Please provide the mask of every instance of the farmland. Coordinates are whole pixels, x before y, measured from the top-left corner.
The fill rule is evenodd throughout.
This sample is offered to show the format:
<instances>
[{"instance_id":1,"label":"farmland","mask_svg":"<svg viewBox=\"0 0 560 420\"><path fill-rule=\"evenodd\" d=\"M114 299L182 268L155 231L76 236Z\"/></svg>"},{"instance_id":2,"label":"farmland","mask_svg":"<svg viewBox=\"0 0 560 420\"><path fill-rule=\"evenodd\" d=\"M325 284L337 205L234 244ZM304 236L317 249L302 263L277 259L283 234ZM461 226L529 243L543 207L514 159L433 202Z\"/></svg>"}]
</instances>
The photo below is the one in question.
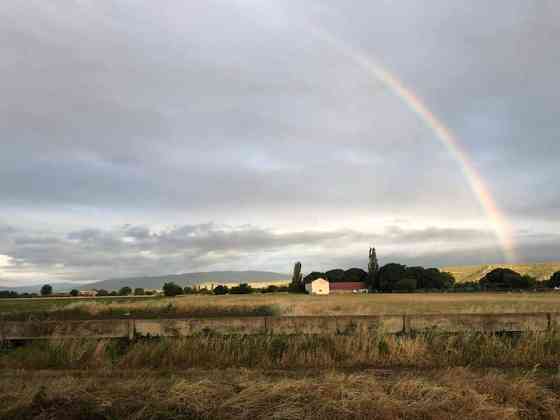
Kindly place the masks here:
<instances>
[{"instance_id":1,"label":"farmland","mask_svg":"<svg viewBox=\"0 0 560 420\"><path fill-rule=\"evenodd\" d=\"M393 419L406 418L450 419L458 412L466 419L505 418L560 418L559 331L551 330L517 335L485 334L481 333L389 335L381 331L355 334L281 335L203 335L176 338L96 339L59 338L22 343L6 343L0 349L0 401L0 419L25 418L50 419L173 418L318 419L327 416L344 419L385 418ZM220 296L188 295L171 298L156 297L8 299L0 301L0 311L4 319L26 320L118 319L128 317L149 318L186 318L264 316L315 316L418 314L465 314L541 312L557 313L560 306L560 293L413 293L313 296L282 293Z\"/></svg>"},{"instance_id":2,"label":"farmland","mask_svg":"<svg viewBox=\"0 0 560 420\"><path fill-rule=\"evenodd\" d=\"M102 319L119 318L124 316L144 318L173 317L252 316L277 315L275 316L340 315L429 314L454 313L505 313L556 312L560 311L560 293L555 292L539 293L429 293L415 294L401 293L389 294L310 296L284 293L216 296L208 295L188 295L171 298L156 297L104 298L60 298L8 299L0 300L0 313L6 319L22 320L29 319Z\"/></svg>"}]
</instances>

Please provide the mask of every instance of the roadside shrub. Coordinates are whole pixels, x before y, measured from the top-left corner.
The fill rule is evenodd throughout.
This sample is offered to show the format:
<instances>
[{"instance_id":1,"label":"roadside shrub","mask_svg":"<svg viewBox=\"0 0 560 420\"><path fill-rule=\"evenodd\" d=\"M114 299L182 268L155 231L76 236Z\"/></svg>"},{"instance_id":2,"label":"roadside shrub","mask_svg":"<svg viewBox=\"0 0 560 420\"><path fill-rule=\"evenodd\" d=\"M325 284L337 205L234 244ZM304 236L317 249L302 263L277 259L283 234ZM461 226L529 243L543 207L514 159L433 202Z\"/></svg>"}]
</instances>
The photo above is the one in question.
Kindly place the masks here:
<instances>
[{"instance_id":1,"label":"roadside shrub","mask_svg":"<svg viewBox=\"0 0 560 420\"><path fill-rule=\"evenodd\" d=\"M70 291L70 295L74 297L77 297L79 295L79 291L77 289L73 289Z\"/></svg>"}]
</instances>

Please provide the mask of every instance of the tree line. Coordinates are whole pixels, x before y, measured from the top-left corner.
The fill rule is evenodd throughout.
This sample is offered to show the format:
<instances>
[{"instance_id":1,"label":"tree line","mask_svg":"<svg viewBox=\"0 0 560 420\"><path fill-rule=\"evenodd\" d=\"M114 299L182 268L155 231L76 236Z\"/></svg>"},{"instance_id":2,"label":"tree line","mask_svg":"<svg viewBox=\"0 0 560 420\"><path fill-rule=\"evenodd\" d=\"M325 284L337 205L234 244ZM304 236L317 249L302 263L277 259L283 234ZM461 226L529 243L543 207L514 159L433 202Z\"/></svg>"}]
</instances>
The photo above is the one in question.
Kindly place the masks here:
<instances>
[{"instance_id":1,"label":"tree line","mask_svg":"<svg viewBox=\"0 0 560 420\"><path fill-rule=\"evenodd\" d=\"M281 286L271 285L261 288L256 288L246 283L230 287L223 285L218 285L212 288L191 286L182 287L173 282L165 283L162 289L165 296L171 297L181 295L197 294L216 295L287 292L301 293L305 291L305 284L319 278L323 278L332 283L341 282L357 282L364 283L372 292L403 292L426 291L463 291L467 292L484 291L501 291L534 289L541 290L560 288L560 271L556 272L548 280L540 281L528 275L524 275L507 268L497 268L491 271L478 281L457 283L451 273L441 271L436 268L426 268L418 266L408 267L404 265L395 263L390 263L381 267L374 276L370 276L366 271L358 268L353 268L346 270L336 269L325 272L313 272L304 277L298 276L300 280L294 279L289 286ZM102 297L119 296L148 296L156 293L152 290L124 286L117 291L97 290L96 296ZM67 293L54 293L52 285L46 284L40 288L40 296L47 297L66 296L79 296L79 290L74 289ZM0 292L0 298L30 298L39 296L35 293L20 293L13 291L5 290Z\"/></svg>"}]
</instances>

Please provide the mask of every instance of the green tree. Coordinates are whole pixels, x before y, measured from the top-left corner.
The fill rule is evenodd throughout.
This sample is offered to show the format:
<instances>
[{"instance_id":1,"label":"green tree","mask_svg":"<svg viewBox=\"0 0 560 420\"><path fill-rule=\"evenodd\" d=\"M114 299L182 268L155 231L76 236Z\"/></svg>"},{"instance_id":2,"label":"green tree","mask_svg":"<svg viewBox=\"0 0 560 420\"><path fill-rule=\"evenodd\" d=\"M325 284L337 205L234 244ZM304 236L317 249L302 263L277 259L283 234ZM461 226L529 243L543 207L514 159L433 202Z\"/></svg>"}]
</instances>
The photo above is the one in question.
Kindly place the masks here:
<instances>
[{"instance_id":1,"label":"green tree","mask_svg":"<svg viewBox=\"0 0 560 420\"><path fill-rule=\"evenodd\" d=\"M100 289L99 291L98 289L96 296L104 297L105 296L109 296L109 292L108 291L104 289Z\"/></svg>"},{"instance_id":2,"label":"green tree","mask_svg":"<svg viewBox=\"0 0 560 420\"><path fill-rule=\"evenodd\" d=\"M226 286L222 285L218 285L213 289L213 293L216 295L225 295L229 293L229 288Z\"/></svg>"},{"instance_id":3,"label":"green tree","mask_svg":"<svg viewBox=\"0 0 560 420\"><path fill-rule=\"evenodd\" d=\"M405 278L398 281L392 285L392 290L401 291L406 291L411 292L417 289L417 280L414 278Z\"/></svg>"},{"instance_id":4,"label":"green tree","mask_svg":"<svg viewBox=\"0 0 560 420\"><path fill-rule=\"evenodd\" d=\"M165 296L172 297L183 294L183 290L181 286L178 285L173 282L167 282L169 283L165 283L163 287L163 291Z\"/></svg>"},{"instance_id":5,"label":"green tree","mask_svg":"<svg viewBox=\"0 0 560 420\"><path fill-rule=\"evenodd\" d=\"M379 271L377 277L377 288L384 291L389 291L393 290L394 286L401 280L407 277L406 272L406 266L400 264L394 263L390 263L383 266Z\"/></svg>"},{"instance_id":6,"label":"green tree","mask_svg":"<svg viewBox=\"0 0 560 420\"><path fill-rule=\"evenodd\" d=\"M253 290L251 286L250 286L246 283L242 283L238 285L240 286L235 286L230 289L230 293L233 294L249 294L253 292Z\"/></svg>"},{"instance_id":7,"label":"green tree","mask_svg":"<svg viewBox=\"0 0 560 420\"><path fill-rule=\"evenodd\" d=\"M454 277L450 273L446 272L442 272L436 268L429 268L424 270L423 275L423 286L418 288L431 289L444 289L451 288L455 282Z\"/></svg>"},{"instance_id":8,"label":"green tree","mask_svg":"<svg viewBox=\"0 0 560 420\"><path fill-rule=\"evenodd\" d=\"M321 278L325 279L327 278L325 273L319 272L312 272L303 278L304 285L305 284L309 283L317 279Z\"/></svg>"},{"instance_id":9,"label":"green tree","mask_svg":"<svg viewBox=\"0 0 560 420\"><path fill-rule=\"evenodd\" d=\"M52 295L53 291L52 285L46 284L42 286L40 292L42 296L47 296Z\"/></svg>"},{"instance_id":10,"label":"green tree","mask_svg":"<svg viewBox=\"0 0 560 420\"><path fill-rule=\"evenodd\" d=\"M127 296L131 294L132 294L132 290L130 287L126 286L119 289L118 294L118 295L123 296Z\"/></svg>"},{"instance_id":11,"label":"green tree","mask_svg":"<svg viewBox=\"0 0 560 420\"><path fill-rule=\"evenodd\" d=\"M344 281L347 282L360 282L367 283L369 278L369 277L368 273L364 270L359 268L350 268L344 272Z\"/></svg>"},{"instance_id":12,"label":"green tree","mask_svg":"<svg viewBox=\"0 0 560 420\"><path fill-rule=\"evenodd\" d=\"M479 282L482 288L494 290L498 290L525 289L531 287L531 281L525 277L525 279L518 273L510 269L504 268L497 268L486 274Z\"/></svg>"},{"instance_id":13,"label":"green tree","mask_svg":"<svg viewBox=\"0 0 560 420\"><path fill-rule=\"evenodd\" d=\"M344 282L345 280L345 271L341 269L334 269L328 271L324 273L325 278L331 283L340 282Z\"/></svg>"},{"instance_id":14,"label":"green tree","mask_svg":"<svg viewBox=\"0 0 560 420\"><path fill-rule=\"evenodd\" d=\"M548 287L553 288L560 287L560 270L552 275L548 282Z\"/></svg>"},{"instance_id":15,"label":"green tree","mask_svg":"<svg viewBox=\"0 0 560 420\"><path fill-rule=\"evenodd\" d=\"M79 290L75 289L73 289L70 291L70 295L74 297L80 296L79 295Z\"/></svg>"},{"instance_id":16,"label":"green tree","mask_svg":"<svg viewBox=\"0 0 560 420\"><path fill-rule=\"evenodd\" d=\"M135 288L134 291L134 295L138 296L142 296L145 295L145 292L144 288Z\"/></svg>"},{"instance_id":17,"label":"green tree","mask_svg":"<svg viewBox=\"0 0 560 420\"><path fill-rule=\"evenodd\" d=\"M194 289L190 286L185 286L183 290L184 294L194 294Z\"/></svg>"}]
</instances>

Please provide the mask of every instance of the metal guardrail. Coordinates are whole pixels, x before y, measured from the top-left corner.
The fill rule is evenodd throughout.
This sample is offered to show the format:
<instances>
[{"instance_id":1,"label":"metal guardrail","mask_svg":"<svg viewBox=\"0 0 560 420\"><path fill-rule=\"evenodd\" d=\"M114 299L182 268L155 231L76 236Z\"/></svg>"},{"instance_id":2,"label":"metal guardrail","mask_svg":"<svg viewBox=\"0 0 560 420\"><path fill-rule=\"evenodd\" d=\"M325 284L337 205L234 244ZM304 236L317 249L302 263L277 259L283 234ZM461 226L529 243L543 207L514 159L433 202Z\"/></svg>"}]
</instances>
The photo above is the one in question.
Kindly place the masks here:
<instances>
[{"instance_id":1,"label":"metal guardrail","mask_svg":"<svg viewBox=\"0 0 560 420\"><path fill-rule=\"evenodd\" d=\"M560 329L560 313L514 313L510 314L446 314L412 315L348 316L311 316L214 318L164 319L125 319L62 321L0 321L0 340L27 340L57 338L124 338L133 339L137 337L184 337L207 334L230 335L253 335L260 334L283 335L312 334L347 334L381 333L392 334L434 332L448 333L477 332L495 333L500 332L542 332Z\"/></svg>"}]
</instances>

